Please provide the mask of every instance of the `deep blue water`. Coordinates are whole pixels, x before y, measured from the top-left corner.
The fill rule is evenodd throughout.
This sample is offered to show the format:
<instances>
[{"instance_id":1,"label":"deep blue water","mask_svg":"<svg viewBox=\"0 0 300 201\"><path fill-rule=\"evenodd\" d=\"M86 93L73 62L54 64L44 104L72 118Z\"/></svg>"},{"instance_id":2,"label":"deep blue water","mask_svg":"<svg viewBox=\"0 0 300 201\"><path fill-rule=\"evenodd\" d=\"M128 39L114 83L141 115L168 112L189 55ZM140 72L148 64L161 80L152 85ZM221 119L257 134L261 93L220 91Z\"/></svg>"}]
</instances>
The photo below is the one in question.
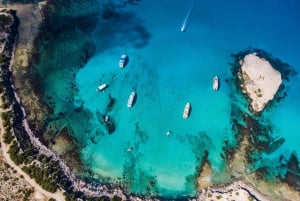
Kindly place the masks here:
<instances>
[{"instance_id":1,"label":"deep blue water","mask_svg":"<svg viewBox=\"0 0 300 201\"><path fill-rule=\"evenodd\" d=\"M164 196L177 195L192 195L196 192L194 182L205 152L208 151L208 159L213 171L212 182L229 182L228 165L222 156L224 153L223 148L225 139L234 145L236 131L232 131L232 106L240 102L232 98L232 86L225 81L231 77L229 62L233 62L230 55L251 46L262 49L292 66L296 71L300 71L300 60L298 48L300 44L300 30L299 26L300 16L300 2L295 0L280 1L262 0L204 1L196 0L190 15L190 21L185 32L181 32L180 28L194 0L164 1L111 1L114 14L110 19L102 19L104 1L100 1L99 15L94 18L99 21L91 36L96 47L96 53L76 75L76 81L79 91L74 99L92 113L92 117L71 123L76 136L85 145L81 154L86 165L102 179L106 178L113 182L121 181L127 183L131 192L146 193L147 189ZM274 127L272 135L276 138L284 138L285 142L280 148L271 154L263 154L263 158L255 166L270 166L281 155L288 157L293 152L300 154L300 149L296 139L300 137L300 114L299 75L292 77L286 88L287 96L279 103L265 111L264 116ZM110 136L101 122L102 115L109 115L116 123L116 129ZM192 109L190 116L187 120L181 118L185 103L191 101ZM127 100L131 91L136 91L137 95L136 103L133 108L127 108ZM126 68L118 68L119 57L124 53L130 57ZM219 75L221 87L218 92L212 91L212 77ZM106 82L110 86L102 92L96 91L97 86ZM76 128L90 125L89 130L86 134L79 132ZM112 108L106 107L113 98L114 104ZM165 135L168 130L173 131L170 136Z\"/></svg>"}]
</instances>

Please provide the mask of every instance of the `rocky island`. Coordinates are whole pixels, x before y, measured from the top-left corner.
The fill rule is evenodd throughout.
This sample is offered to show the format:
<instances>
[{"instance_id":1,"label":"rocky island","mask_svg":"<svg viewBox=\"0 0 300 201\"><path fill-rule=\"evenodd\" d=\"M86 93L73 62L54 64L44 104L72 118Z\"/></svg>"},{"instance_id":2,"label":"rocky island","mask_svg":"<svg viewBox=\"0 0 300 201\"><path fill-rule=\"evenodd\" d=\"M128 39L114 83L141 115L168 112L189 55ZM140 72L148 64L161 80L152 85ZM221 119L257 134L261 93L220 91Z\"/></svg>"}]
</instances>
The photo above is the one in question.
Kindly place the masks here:
<instances>
[{"instance_id":1,"label":"rocky island","mask_svg":"<svg viewBox=\"0 0 300 201\"><path fill-rule=\"evenodd\" d=\"M282 81L280 72L274 69L268 61L263 58L257 57L256 53L252 53L245 56L240 62L241 68L238 74L238 78L240 79L242 88L244 93L249 97L250 101L250 105L253 112L258 113L262 111L269 102L273 99L279 88Z\"/></svg>"}]
</instances>

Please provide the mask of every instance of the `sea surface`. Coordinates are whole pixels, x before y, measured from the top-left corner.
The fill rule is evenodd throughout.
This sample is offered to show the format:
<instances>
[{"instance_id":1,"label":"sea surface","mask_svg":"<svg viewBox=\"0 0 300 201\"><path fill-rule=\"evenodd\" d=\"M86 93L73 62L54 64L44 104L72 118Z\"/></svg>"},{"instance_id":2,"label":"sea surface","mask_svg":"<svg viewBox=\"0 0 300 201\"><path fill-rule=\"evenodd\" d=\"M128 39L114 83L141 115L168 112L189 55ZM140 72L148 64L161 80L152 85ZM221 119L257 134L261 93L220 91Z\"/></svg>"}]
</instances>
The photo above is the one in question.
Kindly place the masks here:
<instances>
[{"instance_id":1,"label":"sea surface","mask_svg":"<svg viewBox=\"0 0 300 201\"><path fill-rule=\"evenodd\" d=\"M96 52L83 68L75 76L78 93L74 96L75 101L74 107L80 104L91 113L91 117L72 123L76 138L81 140L84 146L80 153L84 162L90 170L98 176L99 181L120 182L125 183L130 192L143 194L150 193L162 196L190 196L196 193L196 178L206 152L213 172L211 180L215 183L224 183L230 180L223 149L227 140L231 146L236 145L236 131L232 129L232 107L241 101L232 98L233 88L230 83L231 73L229 63L233 61L230 55L250 47L262 49L292 66L296 71L300 71L299 47L300 43L300 1L294 0L281 1L277 0L235 0L227 1L215 0L207 1L195 0L161 1L133 0L123 1L119 1L99 1L99 13L95 18L97 25L92 34L92 40L96 47ZM264 117L273 127L272 134L273 138L284 138L285 142L274 152L262 155L256 166L261 167L278 163L279 156L283 155L288 159L291 153L300 154L300 148L298 140L300 136L300 78L298 74L291 78L286 87L287 97L264 112ZM105 114L109 116L115 124L115 130L110 135L105 127L104 118ZM132 90L137 93L136 102L132 108L127 108L127 101ZM192 108L189 119L182 119L183 108L188 101ZM119 68L118 64L121 54L127 54L129 59L125 68ZM216 74L220 79L220 88L218 92L212 90L212 79ZM109 3L113 16L103 19L103 9ZM76 128L89 124L89 131L85 133L76 132ZM105 82L109 85L103 92L97 91L97 87ZM188 16L186 31L180 32L181 27ZM167 131L171 131L171 135L166 135Z\"/></svg>"}]
</instances>

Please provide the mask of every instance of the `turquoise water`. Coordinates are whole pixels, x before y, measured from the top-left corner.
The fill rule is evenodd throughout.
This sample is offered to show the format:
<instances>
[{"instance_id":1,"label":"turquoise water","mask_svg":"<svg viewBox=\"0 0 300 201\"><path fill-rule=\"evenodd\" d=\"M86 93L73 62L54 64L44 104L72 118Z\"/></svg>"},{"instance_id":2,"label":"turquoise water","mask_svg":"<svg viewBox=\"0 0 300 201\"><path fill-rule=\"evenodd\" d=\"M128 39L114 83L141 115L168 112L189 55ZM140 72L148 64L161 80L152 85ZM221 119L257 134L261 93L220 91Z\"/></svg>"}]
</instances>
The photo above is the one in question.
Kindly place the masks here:
<instances>
[{"instance_id":1,"label":"turquoise water","mask_svg":"<svg viewBox=\"0 0 300 201\"><path fill-rule=\"evenodd\" d=\"M76 81L78 92L75 97L75 106L82 103L84 108L91 112L91 118L81 118L71 123L77 139L85 146L80 153L86 165L104 181L125 183L130 191L136 193L144 193L149 192L165 196L191 195L195 193L195 180L205 152L208 151L208 158L213 170L212 180L217 183L229 181L229 176L226 172L227 164L221 155L224 155L222 148L225 140L235 143L231 112L232 105L238 104L239 100L233 100L231 94L231 86L224 81L231 77L228 62L232 62L230 55L251 46L266 50L283 61L292 65L296 70L300 69L300 58L297 52L300 41L299 16L300 6L297 1L237 1L196 1L190 16L190 22L185 32L180 32L180 27L193 1L135 1L136 5L127 2L111 1L116 15L109 19L101 19L102 11L99 7L98 23L92 34L92 40L96 47L96 53L76 75ZM274 127L272 136L285 138L285 143L272 154L264 155L263 159L276 160L282 154L288 157L294 150L299 156L300 150L296 140L300 134L300 127L298 123L300 119L299 86L299 74L292 78L287 87L288 96L264 114ZM109 135L103 123L102 115L109 115L115 123L117 129ZM212 91L212 79L214 75L218 75L222 86L218 92ZM192 110L189 118L186 120L181 117L186 102L191 102ZM124 53L130 57L126 68L118 68L119 57ZM127 101L131 91L136 91L137 97L134 107L128 109ZM96 90L99 85L107 82L110 86L102 92ZM173 131L170 136L165 135L168 130ZM76 119L70 111L69 117ZM107 106L114 100L113 107Z\"/></svg>"}]
</instances>

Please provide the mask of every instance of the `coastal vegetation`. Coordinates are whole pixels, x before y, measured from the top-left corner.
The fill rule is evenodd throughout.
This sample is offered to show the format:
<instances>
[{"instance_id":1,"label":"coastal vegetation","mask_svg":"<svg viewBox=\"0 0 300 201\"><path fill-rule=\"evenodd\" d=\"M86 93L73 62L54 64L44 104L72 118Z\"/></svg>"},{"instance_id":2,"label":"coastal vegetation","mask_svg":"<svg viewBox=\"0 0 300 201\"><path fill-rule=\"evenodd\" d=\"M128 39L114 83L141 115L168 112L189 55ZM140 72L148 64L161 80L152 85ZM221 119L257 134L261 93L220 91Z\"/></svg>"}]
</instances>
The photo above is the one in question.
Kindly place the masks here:
<instances>
[{"instance_id":1,"label":"coastal vegetation","mask_svg":"<svg viewBox=\"0 0 300 201\"><path fill-rule=\"evenodd\" d=\"M61 169L58 162L51 159L51 158L41 154L39 154L35 147L30 143L23 139L16 140L15 132L11 130L3 134L4 142L10 145L9 150L10 157L14 162L16 164L21 166L24 172L25 172L31 177L35 179L37 183L41 185L44 189L50 192L56 192L60 188L68 190L71 184ZM11 127L11 123L13 118L13 113L10 112L2 113L2 116L6 117L3 120L5 128ZM26 135L25 131L22 135Z\"/></svg>"},{"instance_id":2,"label":"coastal vegetation","mask_svg":"<svg viewBox=\"0 0 300 201\"><path fill-rule=\"evenodd\" d=\"M11 74L9 70L11 52L15 34L18 22L15 17L15 12L8 9L4 10L1 10L0 19L0 29L2 33L0 39L0 50L1 48L0 57L0 85L1 103L2 101L1 110L2 110L1 115L2 124L4 129L2 136L4 143L11 144L15 139L12 133L13 123L13 112L10 106L13 101L14 96L12 92L11 83ZM3 160L2 155L0 155L0 184L1 188L0 193L0 199L9 200L20 200L27 201L32 200L33 189L27 185L23 177L16 176L16 171L12 168ZM8 34L7 38L2 36L6 36ZM0 151L2 151L0 145Z\"/></svg>"},{"instance_id":3,"label":"coastal vegetation","mask_svg":"<svg viewBox=\"0 0 300 201\"><path fill-rule=\"evenodd\" d=\"M74 150L65 152L60 156L70 164L77 169L81 168L80 160L80 156L74 158L74 156L83 145L81 140L77 140L73 137L89 130L88 125L83 124L76 129L72 128L72 119L76 122L90 117L89 112L82 108L80 103L76 103L73 96L78 92L75 82L75 75L95 52L95 47L90 38L90 34L94 27L97 21L95 17L96 16L98 1L94 0L81 0L77 1L66 0L50 1L42 7L41 12L42 20L39 26L39 31L34 41L34 44L31 49L24 49L28 46L18 53L14 63L13 72L13 78L16 90L22 101L22 105L26 112L26 118L33 132L40 140L44 144L51 148L58 144L56 138L62 133L73 138L71 146ZM29 62L24 62L23 55L27 52ZM74 104L79 106L74 108ZM25 40L24 44L28 44Z\"/></svg>"},{"instance_id":4,"label":"coastal vegetation","mask_svg":"<svg viewBox=\"0 0 300 201\"><path fill-rule=\"evenodd\" d=\"M16 200L29 201L33 200L32 198L33 190L31 186L26 185L26 181L15 172L13 168L10 167L7 163L3 161L1 154L0 157L0 186L1 184L0 193L0 200ZM1 149L0 147L0 151L2 151Z\"/></svg>"},{"instance_id":5,"label":"coastal vegetation","mask_svg":"<svg viewBox=\"0 0 300 201\"><path fill-rule=\"evenodd\" d=\"M10 24L10 29L7 29L12 32L9 33L8 42L5 44L3 53L1 53L1 72L0 76L1 80L1 86L2 92L1 99L6 106L1 108L7 110L1 113L4 130L3 139L4 143L8 144L10 157L16 165L21 165L24 171L26 172L38 182L42 187L51 192L55 192L59 188L69 189L70 184L61 169L58 163L49 158L45 159L41 156L31 142L27 132L25 130L23 122L24 116L21 106L16 99L13 89L13 85L11 77L11 72L9 68L12 46L15 38L18 20L16 19L15 12L9 12L13 18L7 18L11 20L4 21ZM37 158L42 159L40 162ZM26 196L28 193L25 193Z\"/></svg>"},{"instance_id":6,"label":"coastal vegetation","mask_svg":"<svg viewBox=\"0 0 300 201\"><path fill-rule=\"evenodd\" d=\"M12 161L17 165L21 167L23 171L36 181L41 187L50 192L55 192L61 189L65 191L64 195L66 200L76 200L79 198L86 200L121 200L121 198L117 196L111 198L105 197L96 198L92 196L87 197L80 192L74 190L70 181L63 171L58 161L46 154L44 154L34 146L32 141L24 125L24 115L21 104L17 100L13 89L12 74L9 67L11 59L12 45L14 42L17 25L18 20L13 20L13 18L8 18L12 21L6 21L11 23L9 31L13 31L10 34L9 41L5 44L3 53L0 54L0 60L1 70L0 76L2 109L1 116L4 129L3 140L9 147L9 154ZM32 200L30 197L33 191L30 189L23 188L19 194L23 194L23 200ZM4 176L2 181L6 182L11 180L8 176ZM9 12L15 15L15 12ZM16 185L14 182L12 185Z\"/></svg>"}]
</instances>

